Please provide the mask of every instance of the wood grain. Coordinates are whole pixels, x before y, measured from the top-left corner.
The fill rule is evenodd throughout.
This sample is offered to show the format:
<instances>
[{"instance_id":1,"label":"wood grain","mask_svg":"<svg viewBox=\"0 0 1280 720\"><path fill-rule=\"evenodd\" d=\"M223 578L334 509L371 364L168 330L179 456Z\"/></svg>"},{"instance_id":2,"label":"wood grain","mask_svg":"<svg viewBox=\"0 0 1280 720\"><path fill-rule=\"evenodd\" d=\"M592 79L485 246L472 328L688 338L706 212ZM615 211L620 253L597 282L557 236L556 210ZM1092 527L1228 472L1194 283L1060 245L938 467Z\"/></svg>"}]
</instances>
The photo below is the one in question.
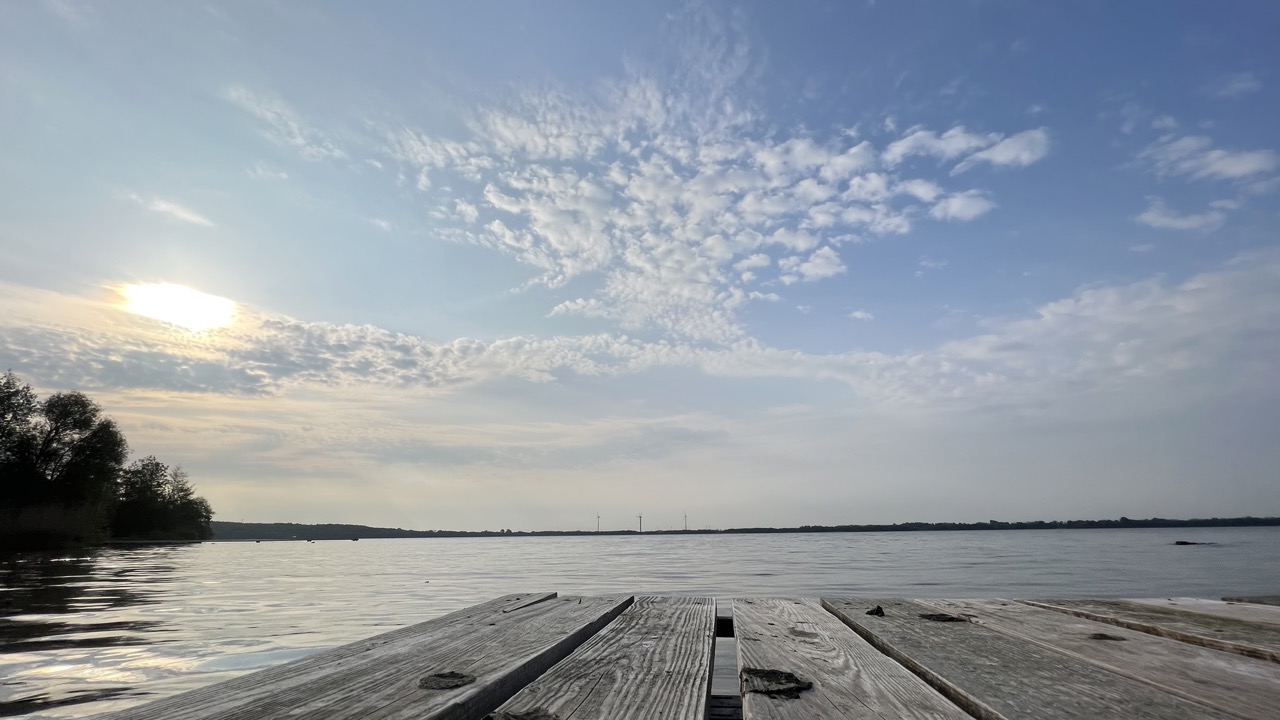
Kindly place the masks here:
<instances>
[{"instance_id":1,"label":"wood grain","mask_svg":"<svg viewBox=\"0 0 1280 720\"><path fill-rule=\"evenodd\" d=\"M1127 602L1204 614L1250 622L1256 622L1280 626L1280 608L1263 604L1253 604L1196 598L1176 597L1174 598L1147 598L1123 599Z\"/></svg>"},{"instance_id":2,"label":"wood grain","mask_svg":"<svg viewBox=\"0 0 1280 720\"><path fill-rule=\"evenodd\" d=\"M880 650L900 662L975 717L983 719L1057 720L1085 718L1124 720L1183 720L1232 717L1107 671L1096 666L917 603L886 599L823 599L824 606ZM884 616L866 615L866 611L878 605L884 610Z\"/></svg>"},{"instance_id":3,"label":"wood grain","mask_svg":"<svg viewBox=\"0 0 1280 720\"><path fill-rule=\"evenodd\" d=\"M489 716L493 720L700 720L707 716L716 612L713 598L671 597L641 597L612 624Z\"/></svg>"},{"instance_id":4,"label":"wood grain","mask_svg":"<svg viewBox=\"0 0 1280 720\"><path fill-rule=\"evenodd\" d=\"M777 599L735 599L733 606L739 653L739 666L744 674L756 669L786 672L813 686L790 697L751 691L749 679L743 678L743 720L877 720L888 717L906 720L967 720L971 717L901 665L878 651L813 600Z\"/></svg>"},{"instance_id":5,"label":"wood grain","mask_svg":"<svg viewBox=\"0 0 1280 720\"><path fill-rule=\"evenodd\" d=\"M629 597L593 598L557 598L555 593L510 595L435 619L327 651L296 661L111 715L114 720L227 720L420 718L426 720L476 718L500 704L622 613L631 602Z\"/></svg>"},{"instance_id":6,"label":"wood grain","mask_svg":"<svg viewBox=\"0 0 1280 720\"><path fill-rule=\"evenodd\" d=\"M1088 662L1120 675L1247 720L1273 720L1280 705L1280 670L1266 661L1243 657L1013 602L993 600L917 600L941 611L960 615L991 629Z\"/></svg>"},{"instance_id":7,"label":"wood grain","mask_svg":"<svg viewBox=\"0 0 1280 720\"><path fill-rule=\"evenodd\" d=\"M1021 600L1024 604L1044 608L1184 642L1274 662L1280 662L1280 628L1272 626L1166 608L1130 603L1120 600Z\"/></svg>"}]
</instances>

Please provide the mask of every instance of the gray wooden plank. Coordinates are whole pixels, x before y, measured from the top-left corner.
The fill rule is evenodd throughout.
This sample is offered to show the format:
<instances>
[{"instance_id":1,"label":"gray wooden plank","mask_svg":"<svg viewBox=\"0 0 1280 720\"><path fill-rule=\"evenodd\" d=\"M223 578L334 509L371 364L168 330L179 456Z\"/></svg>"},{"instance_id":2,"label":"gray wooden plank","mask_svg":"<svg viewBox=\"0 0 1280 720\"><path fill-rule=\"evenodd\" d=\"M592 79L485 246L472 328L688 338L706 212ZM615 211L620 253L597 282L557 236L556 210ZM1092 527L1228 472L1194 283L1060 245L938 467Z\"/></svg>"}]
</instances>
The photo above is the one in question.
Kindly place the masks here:
<instances>
[{"instance_id":1,"label":"gray wooden plank","mask_svg":"<svg viewBox=\"0 0 1280 720\"><path fill-rule=\"evenodd\" d=\"M114 720L256 720L323 718L327 720L413 717L425 719L471 720L496 707L622 613L631 602L631 597L592 598L558 597L553 593L510 595L419 624L357 642L289 663L114 714Z\"/></svg>"},{"instance_id":2,"label":"gray wooden plank","mask_svg":"<svg viewBox=\"0 0 1280 720\"><path fill-rule=\"evenodd\" d=\"M1221 598L1225 601L1240 603L1246 603L1267 605L1274 606L1280 606L1280 595L1260 595L1258 596L1245 596L1227 597Z\"/></svg>"},{"instance_id":3,"label":"gray wooden plank","mask_svg":"<svg viewBox=\"0 0 1280 720\"><path fill-rule=\"evenodd\" d=\"M1086 661L1118 674L1247 720L1272 720L1280 707L1280 669L1270 662L1230 654L1014 602L993 600L932 600L916 600L941 611L963 616L986 627Z\"/></svg>"},{"instance_id":4,"label":"gray wooden plank","mask_svg":"<svg viewBox=\"0 0 1280 720\"><path fill-rule=\"evenodd\" d=\"M881 651L904 665L969 713L982 720L1061 720L1067 718L1089 718L1099 720L1161 720L1222 719L1230 716L1107 671L1082 661L913 602L887 599L823 599L824 606ZM884 615L870 615L867 611L879 606Z\"/></svg>"},{"instance_id":5,"label":"gray wooden plank","mask_svg":"<svg viewBox=\"0 0 1280 720\"><path fill-rule=\"evenodd\" d=\"M1280 607L1197 598L1182 597L1172 598L1124 598L1127 602L1211 615L1244 621L1280 625Z\"/></svg>"},{"instance_id":6,"label":"gray wooden plank","mask_svg":"<svg viewBox=\"0 0 1280 720\"><path fill-rule=\"evenodd\" d=\"M888 716L905 720L970 720L970 716L901 665L885 656L813 600L755 598L734 600L735 629L739 642L739 666L742 679L743 720L879 720Z\"/></svg>"},{"instance_id":7,"label":"gray wooden plank","mask_svg":"<svg viewBox=\"0 0 1280 720\"><path fill-rule=\"evenodd\" d=\"M1019 600L1025 604L1045 608L1193 644L1280 663L1280 627L1170 609L1130 603L1120 600Z\"/></svg>"},{"instance_id":8,"label":"gray wooden plank","mask_svg":"<svg viewBox=\"0 0 1280 720\"><path fill-rule=\"evenodd\" d=\"M715 621L715 604L712 598L672 597L641 597L614 622L546 674L539 678L489 716L490 720L675 720L701 720L707 716Z\"/></svg>"}]
</instances>

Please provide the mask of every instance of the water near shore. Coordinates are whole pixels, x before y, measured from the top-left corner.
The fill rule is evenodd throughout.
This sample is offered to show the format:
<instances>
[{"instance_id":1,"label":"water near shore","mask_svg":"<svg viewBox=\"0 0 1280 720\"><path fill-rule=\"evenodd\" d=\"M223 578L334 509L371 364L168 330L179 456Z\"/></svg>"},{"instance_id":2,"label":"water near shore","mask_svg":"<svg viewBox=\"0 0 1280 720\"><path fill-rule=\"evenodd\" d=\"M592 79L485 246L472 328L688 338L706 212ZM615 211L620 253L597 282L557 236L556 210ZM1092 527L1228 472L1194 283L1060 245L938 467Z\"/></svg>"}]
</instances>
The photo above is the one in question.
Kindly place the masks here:
<instances>
[{"instance_id":1,"label":"water near shore","mask_svg":"<svg viewBox=\"0 0 1280 720\"><path fill-rule=\"evenodd\" d=\"M11 558L0 565L0 717L85 717L200 686L458 609L507 592L553 590L566 594L637 592L731 596L884 595L910 597L1217 596L1280 593L1280 528L1230 528L614 537L494 538L214 544L107 550L81 556ZM1176 547L1177 540L1215 543Z\"/></svg>"}]
</instances>

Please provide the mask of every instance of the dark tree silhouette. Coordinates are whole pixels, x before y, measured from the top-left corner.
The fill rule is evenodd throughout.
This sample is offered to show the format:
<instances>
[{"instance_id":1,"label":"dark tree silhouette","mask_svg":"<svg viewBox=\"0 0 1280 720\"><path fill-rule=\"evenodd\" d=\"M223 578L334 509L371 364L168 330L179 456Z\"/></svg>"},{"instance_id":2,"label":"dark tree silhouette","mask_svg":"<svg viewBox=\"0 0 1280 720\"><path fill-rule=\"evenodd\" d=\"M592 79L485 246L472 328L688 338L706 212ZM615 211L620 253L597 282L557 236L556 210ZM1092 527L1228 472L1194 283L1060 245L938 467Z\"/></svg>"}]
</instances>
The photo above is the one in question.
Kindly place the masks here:
<instances>
[{"instance_id":1,"label":"dark tree silhouette","mask_svg":"<svg viewBox=\"0 0 1280 720\"><path fill-rule=\"evenodd\" d=\"M41 402L30 387L9 371L0 377L0 545L34 547L97 542L111 534L154 539L204 539L209 537L208 524L213 512L204 498L196 497L184 470L171 470L151 456L125 467L129 447L117 426L89 397L79 392L54 393Z\"/></svg>"}]
</instances>

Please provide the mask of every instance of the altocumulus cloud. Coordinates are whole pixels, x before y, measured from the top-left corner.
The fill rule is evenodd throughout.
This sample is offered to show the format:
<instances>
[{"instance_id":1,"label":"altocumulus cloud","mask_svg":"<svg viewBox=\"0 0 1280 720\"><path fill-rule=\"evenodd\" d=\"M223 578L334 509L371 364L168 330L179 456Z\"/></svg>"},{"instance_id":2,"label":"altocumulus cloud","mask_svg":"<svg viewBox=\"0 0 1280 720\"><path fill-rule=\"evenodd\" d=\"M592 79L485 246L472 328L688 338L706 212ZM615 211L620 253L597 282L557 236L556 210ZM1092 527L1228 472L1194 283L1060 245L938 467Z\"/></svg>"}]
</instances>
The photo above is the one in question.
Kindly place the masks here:
<instances>
[{"instance_id":1,"label":"altocumulus cloud","mask_svg":"<svg viewBox=\"0 0 1280 720\"><path fill-rule=\"evenodd\" d=\"M917 220L970 220L997 207L986 190L972 187L944 187L922 174L937 171L912 159L1021 167L1037 161L1048 152L1044 128L1015 133L973 132L959 125L939 133L915 126L880 146L847 132L778 134L752 110L749 99L750 55L744 45L726 36L723 43L700 43L695 71L664 84L643 75L605 82L595 95L577 95L555 91L524 93L506 103L470 112L465 134L444 138L411 128L386 129L384 152L446 224L440 234L510 255L537 272L536 285L583 288L548 312L604 319L626 331L650 333L673 341L733 346L751 339L740 318L748 304L776 298L764 286L826 280L846 272L839 246L909 232Z\"/></svg>"},{"instance_id":2,"label":"altocumulus cloud","mask_svg":"<svg viewBox=\"0 0 1280 720\"><path fill-rule=\"evenodd\" d=\"M662 368L686 368L723 378L784 378L838 382L863 401L879 405L910 407L980 404L1085 393L1125 383L1197 378L1206 392L1214 383L1275 393L1279 385L1269 367L1280 346L1280 253L1269 251L1244 256L1216 270L1173 284L1159 278L1113 287L1092 287L1041 307L1030 317L987 320L986 332L920 353L896 354L869 352L818 354L772 348L750 339L720 347L668 341L650 342L615 334L563 337L435 342L374 327L303 322L243 309L234 326L196 335L176 332L165 324L126 314L103 302L9 285L0 286L0 296L13 311L0 323L0 364L38 369L39 382L60 386L161 389L243 395L284 393L290 388L377 385L443 392L505 379L536 383L571 382L574 377L620 377ZM1188 385L1179 394L1187 397L1196 386Z\"/></svg>"}]
</instances>

